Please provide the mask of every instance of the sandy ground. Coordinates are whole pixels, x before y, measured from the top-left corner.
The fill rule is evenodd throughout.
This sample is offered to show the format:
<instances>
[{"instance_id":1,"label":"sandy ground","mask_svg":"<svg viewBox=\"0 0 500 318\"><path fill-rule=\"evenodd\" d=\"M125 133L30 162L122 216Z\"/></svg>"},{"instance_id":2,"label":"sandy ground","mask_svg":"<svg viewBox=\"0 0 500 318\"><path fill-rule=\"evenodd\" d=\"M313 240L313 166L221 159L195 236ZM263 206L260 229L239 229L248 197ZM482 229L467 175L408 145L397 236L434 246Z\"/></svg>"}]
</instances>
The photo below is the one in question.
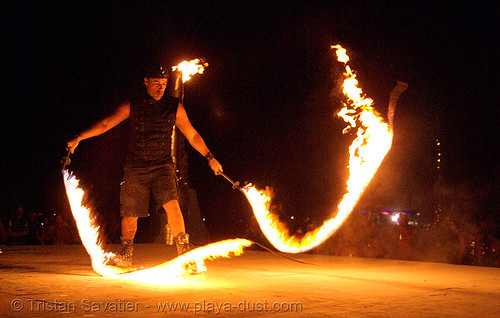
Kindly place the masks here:
<instances>
[{"instance_id":1,"label":"sandy ground","mask_svg":"<svg viewBox=\"0 0 500 318\"><path fill-rule=\"evenodd\" d=\"M3 247L0 256L0 316L5 317L51 317L55 316L102 317L129 316L152 317L216 316L267 317L500 317L500 268L466 266L432 263L305 254L290 256L307 264L294 262L267 252L247 249L241 256L207 262L208 272L166 285L153 285L113 278L100 277L91 269L89 256L81 245L67 246L19 246ZM136 266L154 265L173 257L175 253L173 247L149 244L137 244L135 256Z\"/></svg>"}]
</instances>

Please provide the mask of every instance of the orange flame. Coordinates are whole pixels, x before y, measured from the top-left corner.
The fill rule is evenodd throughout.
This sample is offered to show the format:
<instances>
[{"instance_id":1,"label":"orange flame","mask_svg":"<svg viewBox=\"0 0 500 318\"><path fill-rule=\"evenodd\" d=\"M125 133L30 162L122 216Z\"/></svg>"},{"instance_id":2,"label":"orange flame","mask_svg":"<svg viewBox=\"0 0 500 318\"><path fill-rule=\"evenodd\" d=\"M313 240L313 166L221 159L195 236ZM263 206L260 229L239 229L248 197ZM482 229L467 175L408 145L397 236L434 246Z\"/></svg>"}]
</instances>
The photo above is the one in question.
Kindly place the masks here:
<instances>
[{"instance_id":1,"label":"orange flame","mask_svg":"<svg viewBox=\"0 0 500 318\"><path fill-rule=\"evenodd\" d=\"M131 280L153 284L159 284L170 283L174 280L188 274L185 269L185 265L193 261L197 263L198 268L198 272L205 271L204 260L210 260L222 257L226 258L239 255L243 253L243 248L250 246L253 242L243 239L235 239L218 242L197 248L179 256L174 259L154 267L146 269L128 268L121 268L105 265L109 258L113 257L115 254L103 250L99 238L99 226L96 225L91 215L91 211L82 205L82 200L84 193L83 189L79 188L79 182L72 173L67 170L62 170L63 174L64 182L72 213L76 223L81 240L84 246L91 258L92 267L96 273L102 276L112 277Z\"/></svg>"},{"instance_id":2,"label":"orange flame","mask_svg":"<svg viewBox=\"0 0 500 318\"><path fill-rule=\"evenodd\" d=\"M203 73L205 68L208 67L208 63L203 61L200 59L193 59L195 60L188 61L184 61L177 65L172 67L172 71L174 71L178 70L178 71L182 72L182 76L183 82L185 82L189 80L195 74L201 74Z\"/></svg>"},{"instance_id":3,"label":"orange flame","mask_svg":"<svg viewBox=\"0 0 500 318\"><path fill-rule=\"evenodd\" d=\"M101 243L99 240L99 226L96 225L91 215L91 211L82 205L82 200L84 193L83 189L79 188L79 181L67 170L63 170L63 174L64 182L69 202L79 233L79 235L84 246L91 257L92 268L98 273L102 275L105 275L107 271L104 265L108 259L114 256L114 253L105 252L101 247Z\"/></svg>"},{"instance_id":4,"label":"orange flame","mask_svg":"<svg viewBox=\"0 0 500 318\"><path fill-rule=\"evenodd\" d=\"M341 225L349 215L373 177L385 156L391 147L393 134L391 129L372 107L373 100L365 97L362 89L358 87L358 82L355 75L347 63L349 59L345 49L338 45L330 47L336 50L337 60L345 65L345 79L343 85L343 92L346 97L347 101L337 115L349 124L344 131L358 126L356 136L349 149L349 177L347 181L347 192L343 197L337 208L336 216L324 222L323 225L307 233L302 238L295 235L291 236L285 224L279 221L278 217L269 211L272 193L268 187L265 191L258 190L250 184L242 189L252 207L256 218L261 229L271 244L281 251L291 253L299 253L307 251L319 245L329 238Z\"/></svg>"},{"instance_id":5,"label":"orange flame","mask_svg":"<svg viewBox=\"0 0 500 318\"><path fill-rule=\"evenodd\" d=\"M188 263L195 260L197 264L199 272L207 270L202 260L210 260L223 257L224 258L241 255L244 247L250 246L252 242L245 239L230 239L206 245L192 250L160 265L146 269L134 271L115 276L117 278L152 284L169 284L176 281L179 278L185 276L184 264Z\"/></svg>"}]
</instances>

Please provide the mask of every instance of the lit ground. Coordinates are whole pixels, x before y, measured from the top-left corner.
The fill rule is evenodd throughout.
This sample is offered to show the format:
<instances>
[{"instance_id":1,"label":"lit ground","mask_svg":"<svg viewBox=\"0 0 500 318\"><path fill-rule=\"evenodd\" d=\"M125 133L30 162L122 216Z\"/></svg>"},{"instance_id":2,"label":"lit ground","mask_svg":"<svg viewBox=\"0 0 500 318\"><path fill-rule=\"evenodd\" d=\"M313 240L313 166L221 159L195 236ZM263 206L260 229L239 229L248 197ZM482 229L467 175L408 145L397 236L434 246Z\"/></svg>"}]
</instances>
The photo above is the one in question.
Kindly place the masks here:
<instances>
[{"instance_id":1,"label":"lit ground","mask_svg":"<svg viewBox=\"0 0 500 318\"><path fill-rule=\"evenodd\" d=\"M313 264L297 263L266 252L247 250L243 256L207 262L208 271L184 282L166 286L149 285L123 280L100 277L92 271L89 258L82 246L35 246L3 247L0 256L0 315L5 317L30 316L107 317L122 316L155 317L214 316L295 317L500 317L500 268L492 268L391 260L352 258L307 254L291 255L296 259ZM136 246L136 258L138 265L152 265L172 257L175 250L159 245L146 244ZM178 302L178 308L168 310L167 305L174 305ZM17 312L11 308L17 306L21 309Z\"/></svg>"}]
</instances>

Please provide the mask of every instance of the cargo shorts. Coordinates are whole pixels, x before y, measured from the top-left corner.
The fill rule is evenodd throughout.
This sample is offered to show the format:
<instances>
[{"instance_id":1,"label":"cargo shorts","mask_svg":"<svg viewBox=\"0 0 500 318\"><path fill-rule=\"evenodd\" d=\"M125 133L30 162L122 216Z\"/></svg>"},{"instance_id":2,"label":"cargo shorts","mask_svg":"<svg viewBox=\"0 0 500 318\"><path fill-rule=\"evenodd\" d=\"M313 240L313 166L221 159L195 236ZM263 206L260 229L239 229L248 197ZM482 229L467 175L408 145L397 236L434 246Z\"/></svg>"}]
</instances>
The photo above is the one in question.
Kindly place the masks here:
<instances>
[{"instance_id":1,"label":"cargo shorts","mask_svg":"<svg viewBox=\"0 0 500 318\"><path fill-rule=\"evenodd\" d=\"M150 204L153 204L152 208L156 211L167 202L174 200L179 201L178 187L177 180L173 164L163 164L154 166L143 166L139 167L133 166L125 166L124 171L124 179L121 185L120 194L120 213L122 217L145 217L149 216Z\"/></svg>"}]
</instances>

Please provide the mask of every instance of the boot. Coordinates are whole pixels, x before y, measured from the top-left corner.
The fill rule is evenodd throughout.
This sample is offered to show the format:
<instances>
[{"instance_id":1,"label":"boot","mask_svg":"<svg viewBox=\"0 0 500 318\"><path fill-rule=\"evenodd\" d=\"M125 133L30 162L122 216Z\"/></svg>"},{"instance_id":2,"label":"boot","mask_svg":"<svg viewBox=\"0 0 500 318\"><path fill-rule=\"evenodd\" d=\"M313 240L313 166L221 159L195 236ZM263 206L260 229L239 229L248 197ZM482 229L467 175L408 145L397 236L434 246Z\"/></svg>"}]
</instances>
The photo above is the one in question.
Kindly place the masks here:
<instances>
[{"instance_id":1,"label":"boot","mask_svg":"<svg viewBox=\"0 0 500 318\"><path fill-rule=\"evenodd\" d=\"M185 233L181 233L177 235L174 240L177 248L178 255L184 254L184 253L188 252L191 248L190 249L189 238L189 234Z\"/></svg>"},{"instance_id":2,"label":"boot","mask_svg":"<svg viewBox=\"0 0 500 318\"><path fill-rule=\"evenodd\" d=\"M125 268L127 267L131 267L132 265L133 243L133 239L127 239L121 238L122 249L121 250L118 254L111 258L107 265L108 265Z\"/></svg>"},{"instance_id":3,"label":"boot","mask_svg":"<svg viewBox=\"0 0 500 318\"><path fill-rule=\"evenodd\" d=\"M187 252L191 249L189 241L189 234L185 233L179 233L174 239L177 248L178 256ZM198 271L196 262L192 261L191 262L184 264L184 269L191 274L196 274Z\"/></svg>"}]
</instances>

